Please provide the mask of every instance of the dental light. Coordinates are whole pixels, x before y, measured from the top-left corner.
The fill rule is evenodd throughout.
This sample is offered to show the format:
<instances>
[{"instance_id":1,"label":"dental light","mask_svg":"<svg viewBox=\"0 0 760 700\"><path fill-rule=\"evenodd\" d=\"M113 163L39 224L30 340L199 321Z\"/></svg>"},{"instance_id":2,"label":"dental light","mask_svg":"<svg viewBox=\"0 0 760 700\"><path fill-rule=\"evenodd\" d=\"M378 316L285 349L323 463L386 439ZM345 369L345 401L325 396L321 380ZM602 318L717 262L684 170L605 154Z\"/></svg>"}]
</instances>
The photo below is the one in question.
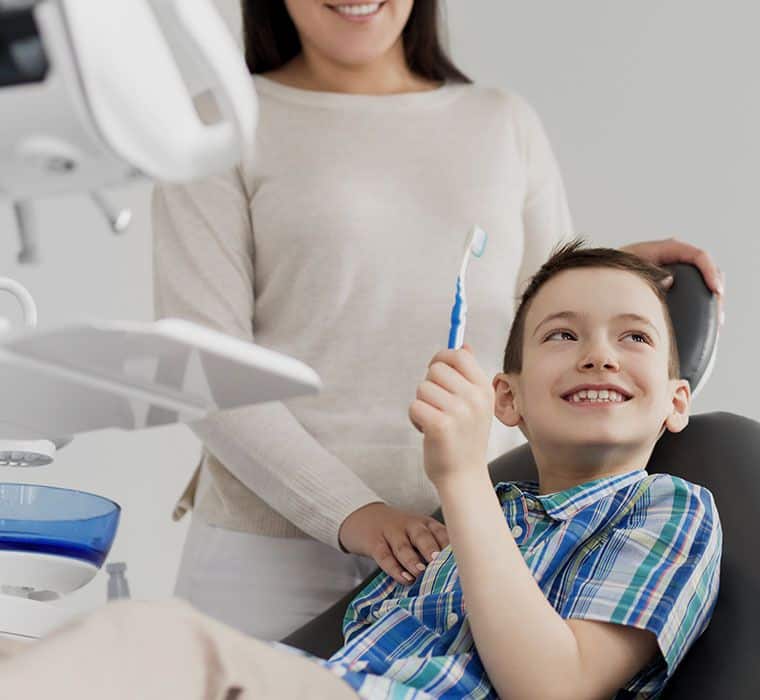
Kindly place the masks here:
<instances>
[{"instance_id":1,"label":"dental light","mask_svg":"<svg viewBox=\"0 0 760 700\"><path fill-rule=\"evenodd\" d=\"M115 231L123 230L130 215L109 203L106 189L138 179L155 178L170 181L186 181L231 167L251 146L257 118L257 103L251 80L234 41L219 14L208 0L46 0L35 2L0 0L0 196L13 202L21 241L20 262L35 262L37 255L34 198L87 191ZM223 118L208 125L199 118L187 88L187 75L198 75L210 86Z\"/></svg>"}]
</instances>

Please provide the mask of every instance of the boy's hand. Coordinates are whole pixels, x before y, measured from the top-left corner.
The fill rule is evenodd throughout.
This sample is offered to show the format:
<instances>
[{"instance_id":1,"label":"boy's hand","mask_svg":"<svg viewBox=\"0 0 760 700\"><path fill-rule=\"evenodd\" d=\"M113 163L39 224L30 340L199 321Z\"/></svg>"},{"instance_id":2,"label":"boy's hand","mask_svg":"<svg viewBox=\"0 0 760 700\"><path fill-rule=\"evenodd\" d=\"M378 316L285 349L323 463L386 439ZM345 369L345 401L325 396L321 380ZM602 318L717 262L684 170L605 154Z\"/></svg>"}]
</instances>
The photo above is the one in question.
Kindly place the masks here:
<instances>
[{"instance_id":1,"label":"boy's hand","mask_svg":"<svg viewBox=\"0 0 760 700\"><path fill-rule=\"evenodd\" d=\"M435 485L453 476L474 472L487 468L487 447L494 410L494 391L489 379L478 364L469 345L465 344L460 350L443 350L436 354L429 364L425 380L418 386L416 399L410 406L409 417L416 428L424 434L424 459L426 473Z\"/></svg>"}]
</instances>

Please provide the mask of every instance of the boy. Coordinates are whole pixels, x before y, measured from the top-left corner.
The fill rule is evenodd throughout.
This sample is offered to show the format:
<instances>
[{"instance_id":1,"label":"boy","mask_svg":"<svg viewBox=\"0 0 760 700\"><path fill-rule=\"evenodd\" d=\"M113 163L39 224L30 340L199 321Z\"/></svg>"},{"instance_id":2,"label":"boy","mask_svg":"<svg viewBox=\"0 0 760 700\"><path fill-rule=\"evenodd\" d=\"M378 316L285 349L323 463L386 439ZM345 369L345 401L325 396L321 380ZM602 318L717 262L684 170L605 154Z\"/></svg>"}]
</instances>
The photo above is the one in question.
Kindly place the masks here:
<instances>
[{"instance_id":1,"label":"boy","mask_svg":"<svg viewBox=\"0 0 760 700\"><path fill-rule=\"evenodd\" d=\"M67 669L80 658L103 670L103 697L170 697L449 698L559 699L657 696L688 648L707 626L717 597L721 543L720 524L711 494L705 489L665 474L649 475L644 471L655 442L666 429L677 433L688 424L689 383L679 378L678 355L661 285L669 273L622 251L584 248L575 241L559 249L532 279L517 311L505 354L504 371L489 382L468 348L437 353L409 411L411 421L424 435L425 470L439 492L450 543L413 584L404 586L382 573L352 601L344 622L345 644L329 661L313 661L243 637L182 607L119 605L0 664L0 683L30 698L41 697L46 687L33 670L51 667L76 685L76 674ZM507 425L519 427L530 442L540 481L491 485L485 460L492 414ZM150 615L158 615L159 642L151 636ZM82 680L72 698L99 697L84 694ZM110 641L115 649L98 653Z\"/></svg>"}]
</instances>

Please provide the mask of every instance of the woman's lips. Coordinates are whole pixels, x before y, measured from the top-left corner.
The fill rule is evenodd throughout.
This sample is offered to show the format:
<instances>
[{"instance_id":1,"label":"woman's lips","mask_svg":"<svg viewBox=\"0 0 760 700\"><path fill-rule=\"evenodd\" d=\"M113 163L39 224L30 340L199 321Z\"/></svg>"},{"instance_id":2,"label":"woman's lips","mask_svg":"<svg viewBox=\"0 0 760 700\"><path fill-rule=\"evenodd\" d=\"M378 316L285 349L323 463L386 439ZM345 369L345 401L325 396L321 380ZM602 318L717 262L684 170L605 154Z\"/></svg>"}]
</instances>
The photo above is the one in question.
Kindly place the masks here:
<instances>
[{"instance_id":1,"label":"woman's lips","mask_svg":"<svg viewBox=\"0 0 760 700\"><path fill-rule=\"evenodd\" d=\"M354 15L341 12L335 8L340 4L332 5L328 5L328 8L340 17L351 22L359 22L359 23L368 21L377 16L383 8L386 3L386 1L379 3L378 9L369 14ZM376 4L374 3L357 3L360 4Z\"/></svg>"}]
</instances>

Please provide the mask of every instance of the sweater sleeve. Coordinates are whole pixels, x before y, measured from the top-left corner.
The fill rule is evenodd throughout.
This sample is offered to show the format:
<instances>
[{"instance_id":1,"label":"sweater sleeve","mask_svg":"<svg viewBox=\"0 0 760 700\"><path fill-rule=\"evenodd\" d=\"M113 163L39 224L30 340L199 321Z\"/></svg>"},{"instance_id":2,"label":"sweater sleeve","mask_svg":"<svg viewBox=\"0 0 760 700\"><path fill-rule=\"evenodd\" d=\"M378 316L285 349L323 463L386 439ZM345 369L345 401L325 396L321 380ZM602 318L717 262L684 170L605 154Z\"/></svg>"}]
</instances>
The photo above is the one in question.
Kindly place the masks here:
<instances>
[{"instance_id":1,"label":"sweater sleeve","mask_svg":"<svg viewBox=\"0 0 760 700\"><path fill-rule=\"evenodd\" d=\"M522 153L527 175L527 184L523 210L524 249L516 287L516 295L519 299L530 278L548 258L555 245L573 237L573 227L564 185L556 159L540 119L531 105L519 96L514 95L515 132L518 140L518 149Z\"/></svg>"},{"instance_id":2,"label":"sweater sleeve","mask_svg":"<svg viewBox=\"0 0 760 700\"><path fill-rule=\"evenodd\" d=\"M186 185L162 184L153 189L152 214L154 249L154 298L157 317L180 317L253 343L254 291L253 234L248 200L239 167L228 172ZM189 426L206 447L240 481L301 530L327 544L339 549L338 531L343 520L357 508L382 500L347 466L320 445L281 402L270 402L212 414Z\"/></svg>"}]
</instances>

